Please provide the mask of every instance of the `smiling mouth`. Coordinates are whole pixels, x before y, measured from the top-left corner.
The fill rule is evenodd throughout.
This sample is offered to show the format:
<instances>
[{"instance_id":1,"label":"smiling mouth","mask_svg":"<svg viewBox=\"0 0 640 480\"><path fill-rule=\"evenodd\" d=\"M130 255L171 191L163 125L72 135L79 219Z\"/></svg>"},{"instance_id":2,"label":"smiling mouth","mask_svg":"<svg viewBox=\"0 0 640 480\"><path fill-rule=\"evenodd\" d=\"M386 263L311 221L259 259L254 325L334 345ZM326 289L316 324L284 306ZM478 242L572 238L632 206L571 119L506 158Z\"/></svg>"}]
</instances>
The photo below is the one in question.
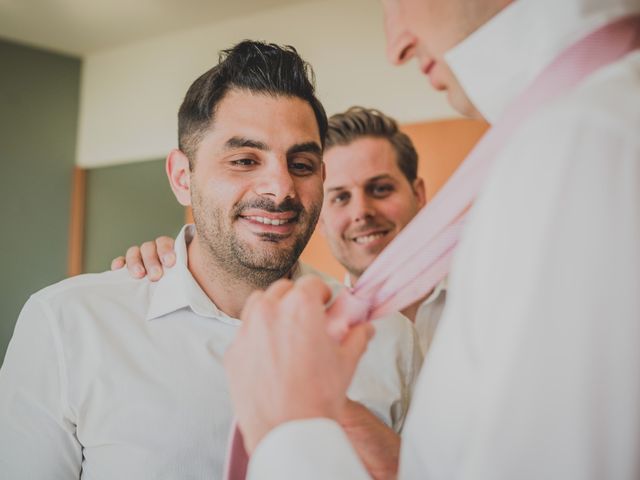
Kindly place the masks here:
<instances>
[{"instance_id":1,"label":"smiling mouth","mask_svg":"<svg viewBox=\"0 0 640 480\"><path fill-rule=\"evenodd\" d=\"M279 219L260 216L245 216L241 217L250 221L267 225L271 225L278 226L287 224L295 222L297 219L297 215L290 218L283 218Z\"/></svg>"},{"instance_id":2,"label":"smiling mouth","mask_svg":"<svg viewBox=\"0 0 640 480\"><path fill-rule=\"evenodd\" d=\"M381 232L376 232L354 237L352 239L353 242L359 245L366 245L371 243L387 235L390 231L379 231Z\"/></svg>"}]
</instances>

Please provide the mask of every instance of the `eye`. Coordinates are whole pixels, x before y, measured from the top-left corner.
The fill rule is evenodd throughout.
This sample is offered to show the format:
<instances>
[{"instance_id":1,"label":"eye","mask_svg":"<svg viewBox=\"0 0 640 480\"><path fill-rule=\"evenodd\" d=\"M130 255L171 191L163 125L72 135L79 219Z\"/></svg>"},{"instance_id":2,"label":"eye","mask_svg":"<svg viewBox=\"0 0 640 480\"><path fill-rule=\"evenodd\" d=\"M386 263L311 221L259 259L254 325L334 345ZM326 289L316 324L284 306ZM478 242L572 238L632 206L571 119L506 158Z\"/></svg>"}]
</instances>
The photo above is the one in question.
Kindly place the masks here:
<instances>
[{"instance_id":1,"label":"eye","mask_svg":"<svg viewBox=\"0 0 640 480\"><path fill-rule=\"evenodd\" d=\"M377 184L371 186L369 190L372 196L376 198L383 198L387 196L392 193L395 189L393 185L389 184Z\"/></svg>"},{"instance_id":2,"label":"eye","mask_svg":"<svg viewBox=\"0 0 640 480\"><path fill-rule=\"evenodd\" d=\"M315 171L314 165L308 162L304 161L291 161L289 164L289 169L295 174L300 176L309 175Z\"/></svg>"},{"instance_id":3,"label":"eye","mask_svg":"<svg viewBox=\"0 0 640 480\"><path fill-rule=\"evenodd\" d=\"M235 159L231 161L231 164L235 166L244 167L248 167L257 164L257 163L254 159L248 158L241 158L239 159Z\"/></svg>"},{"instance_id":4,"label":"eye","mask_svg":"<svg viewBox=\"0 0 640 480\"><path fill-rule=\"evenodd\" d=\"M337 205L343 205L347 203L350 197L349 193L345 192L342 192L337 194L331 198L331 203Z\"/></svg>"}]
</instances>

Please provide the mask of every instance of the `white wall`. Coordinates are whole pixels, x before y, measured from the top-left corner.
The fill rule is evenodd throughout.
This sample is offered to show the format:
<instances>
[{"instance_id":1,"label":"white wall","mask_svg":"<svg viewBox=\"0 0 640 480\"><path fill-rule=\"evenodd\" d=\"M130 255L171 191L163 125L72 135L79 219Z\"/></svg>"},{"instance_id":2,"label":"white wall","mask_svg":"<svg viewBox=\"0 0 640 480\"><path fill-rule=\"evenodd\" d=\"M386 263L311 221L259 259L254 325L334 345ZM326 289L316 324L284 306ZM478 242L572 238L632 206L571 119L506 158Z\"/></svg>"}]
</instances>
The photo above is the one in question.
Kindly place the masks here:
<instances>
[{"instance_id":1,"label":"white wall","mask_svg":"<svg viewBox=\"0 0 640 480\"><path fill-rule=\"evenodd\" d=\"M177 111L186 90L194 79L217 62L217 52L247 38L293 45L315 68L319 95L330 115L355 104L379 108L403 122L455 116L442 95L432 91L426 78L420 75L415 64L399 68L390 67L385 58L381 8L377 0L327 0L290 6L244 18L209 25L90 55L84 59L77 163L83 168L163 157L176 145Z\"/></svg>"}]
</instances>

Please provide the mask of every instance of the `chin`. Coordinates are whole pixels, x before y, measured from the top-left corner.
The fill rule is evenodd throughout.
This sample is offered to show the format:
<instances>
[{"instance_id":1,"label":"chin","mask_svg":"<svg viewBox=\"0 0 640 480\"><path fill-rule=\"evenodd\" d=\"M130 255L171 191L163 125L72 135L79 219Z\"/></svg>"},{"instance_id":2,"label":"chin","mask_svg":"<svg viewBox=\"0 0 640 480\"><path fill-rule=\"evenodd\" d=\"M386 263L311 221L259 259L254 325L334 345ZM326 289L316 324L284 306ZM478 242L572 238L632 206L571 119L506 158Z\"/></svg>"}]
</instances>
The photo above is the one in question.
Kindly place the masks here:
<instances>
[{"instance_id":1,"label":"chin","mask_svg":"<svg viewBox=\"0 0 640 480\"><path fill-rule=\"evenodd\" d=\"M474 119L483 120L484 118L467 97L463 92L457 92L452 89L447 91L448 95L448 99L449 103L457 112L466 117Z\"/></svg>"}]
</instances>

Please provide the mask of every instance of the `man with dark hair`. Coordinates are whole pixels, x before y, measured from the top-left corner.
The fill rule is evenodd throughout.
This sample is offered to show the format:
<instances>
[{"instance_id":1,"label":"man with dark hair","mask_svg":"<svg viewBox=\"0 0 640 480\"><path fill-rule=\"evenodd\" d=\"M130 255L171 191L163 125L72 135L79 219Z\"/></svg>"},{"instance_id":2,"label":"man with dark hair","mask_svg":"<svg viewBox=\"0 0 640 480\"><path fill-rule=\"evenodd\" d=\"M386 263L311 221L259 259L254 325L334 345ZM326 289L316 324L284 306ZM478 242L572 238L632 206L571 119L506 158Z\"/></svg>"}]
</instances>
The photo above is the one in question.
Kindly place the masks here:
<instances>
[{"instance_id":1,"label":"man with dark hair","mask_svg":"<svg viewBox=\"0 0 640 480\"><path fill-rule=\"evenodd\" d=\"M136 478L221 478L232 412L221 358L240 328L239 315L251 293L283 278L297 278L308 269L298 263L298 256L316 225L323 197L322 148L327 122L320 102L316 99L309 68L292 48L246 41L223 53L218 65L193 82L180 109L180 149L171 150L165 163L170 185L180 204L193 206L195 226L185 226L176 240L177 265L157 283L133 279L124 271L80 276L60 282L33 295L22 310L0 374L0 463L4 475L11 479ZM378 417L397 431L402 427L420 357L410 322L396 316L377 324L379 334L373 339L344 400L345 411ZM266 403L272 403L271 391L261 392ZM382 362L395 366L382 372ZM320 385L330 377L317 377Z\"/></svg>"},{"instance_id":2,"label":"man with dark hair","mask_svg":"<svg viewBox=\"0 0 640 480\"><path fill-rule=\"evenodd\" d=\"M323 158L326 170L324 202L319 224L333 255L347 271L345 282L348 286L353 285L378 255L413 218L426 202L424 181L417 176L418 156L410 138L400 130L396 121L378 110L355 106L342 113L332 115L329 119ZM162 265L173 266L173 238L159 237L154 241L129 249L126 256L114 259L112 269L120 268L125 263L134 276L149 272L150 278L156 281L162 273ZM427 353L445 305L446 297L446 279L421 300L403 309L402 313L414 323L419 337L422 353Z\"/></svg>"},{"instance_id":3,"label":"man with dark hair","mask_svg":"<svg viewBox=\"0 0 640 480\"><path fill-rule=\"evenodd\" d=\"M179 149L191 159L202 137L210 127L218 104L230 90L240 90L276 96L296 97L305 101L312 108L323 145L327 127L327 117L323 106L315 94L314 75L311 66L302 59L293 47L245 41L220 53L218 64L195 80L187 92L178 112L178 131Z\"/></svg>"}]
</instances>

